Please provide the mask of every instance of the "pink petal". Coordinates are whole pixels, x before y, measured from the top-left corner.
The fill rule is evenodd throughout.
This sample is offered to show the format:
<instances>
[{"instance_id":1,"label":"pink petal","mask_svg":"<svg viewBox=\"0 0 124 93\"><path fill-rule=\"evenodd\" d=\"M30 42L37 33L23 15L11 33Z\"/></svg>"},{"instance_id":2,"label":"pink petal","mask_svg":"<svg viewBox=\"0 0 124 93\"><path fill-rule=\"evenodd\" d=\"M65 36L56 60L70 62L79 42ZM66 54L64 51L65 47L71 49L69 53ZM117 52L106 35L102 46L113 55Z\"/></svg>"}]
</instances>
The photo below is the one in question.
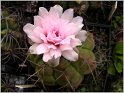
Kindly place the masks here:
<instances>
[{"instance_id":1,"label":"pink petal","mask_svg":"<svg viewBox=\"0 0 124 93\"><path fill-rule=\"evenodd\" d=\"M52 59L48 61L48 64L53 67L55 67L59 65L60 57L56 58L55 60L54 56Z\"/></svg>"},{"instance_id":2,"label":"pink petal","mask_svg":"<svg viewBox=\"0 0 124 93\"><path fill-rule=\"evenodd\" d=\"M29 23L27 23L23 28L24 32L28 35L32 34L35 27L35 26Z\"/></svg>"},{"instance_id":3,"label":"pink petal","mask_svg":"<svg viewBox=\"0 0 124 93\"><path fill-rule=\"evenodd\" d=\"M35 29L35 26L31 24L27 23L29 24L26 24L23 28L23 29L28 36L33 42L40 43L43 41L35 35L33 30Z\"/></svg>"},{"instance_id":4,"label":"pink petal","mask_svg":"<svg viewBox=\"0 0 124 93\"><path fill-rule=\"evenodd\" d=\"M44 43L47 43L47 40L45 35L41 33L39 34L41 39L42 39Z\"/></svg>"},{"instance_id":5,"label":"pink petal","mask_svg":"<svg viewBox=\"0 0 124 93\"><path fill-rule=\"evenodd\" d=\"M35 36L41 40L39 41L42 41L46 43L47 43L46 36L42 33L45 33L42 28L38 26L38 28L37 26L34 30L34 35L32 36Z\"/></svg>"},{"instance_id":6,"label":"pink petal","mask_svg":"<svg viewBox=\"0 0 124 93\"><path fill-rule=\"evenodd\" d=\"M60 17L62 14L62 10L58 10L60 9L58 7L60 6L53 6L55 7L51 7L49 13L49 18L52 18L49 20L49 24L52 24L54 26L55 24L56 26L59 21Z\"/></svg>"},{"instance_id":7,"label":"pink petal","mask_svg":"<svg viewBox=\"0 0 124 93\"><path fill-rule=\"evenodd\" d=\"M48 62L51 58L52 60L52 57L49 52L45 53L43 55L43 61L46 62Z\"/></svg>"},{"instance_id":8,"label":"pink petal","mask_svg":"<svg viewBox=\"0 0 124 93\"><path fill-rule=\"evenodd\" d=\"M71 45L73 48L77 46L82 45L82 44L80 40L75 38L76 39L71 39Z\"/></svg>"},{"instance_id":9,"label":"pink petal","mask_svg":"<svg viewBox=\"0 0 124 93\"><path fill-rule=\"evenodd\" d=\"M29 50L31 54L37 54L36 47L40 44L36 44L36 43L32 45L29 49Z\"/></svg>"},{"instance_id":10,"label":"pink petal","mask_svg":"<svg viewBox=\"0 0 124 93\"><path fill-rule=\"evenodd\" d=\"M36 49L37 53L38 54L42 54L48 52L49 50L46 44L41 44L39 45L38 45Z\"/></svg>"},{"instance_id":11,"label":"pink petal","mask_svg":"<svg viewBox=\"0 0 124 93\"><path fill-rule=\"evenodd\" d=\"M78 24L82 24L83 20L83 18L79 16L75 17L74 17L71 22Z\"/></svg>"},{"instance_id":12,"label":"pink petal","mask_svg":"<svg viewBox=\"0 0 124 93\"><path fill-rule=\"evenodd\" d=\"M61 56L61 51L58 49L51 49L50 52L51 56L55 58L55 59Z\"/></svg>"},{"instance_id":13,"label":"pink petal","mask_svg":"<svg viewBox=\"0 0 124 93\"><path fill-rule=\"evenodd\" d=\"M34 32L37 32L35 34L40 34L41 33L46 34L46 33L42 27L38 26L34 29ZM38 35L38 36L39 36L40 35Z\"/></svg>"},{"instance_id":14,"label":"pink petal","mask_svg":"<svg viewBox=\"0 0 124 93\"><path fill-rule=\"evenodd\" d=\"M86 40L87 36L87 31L83 30L81 30L76 36L76 38L80 39L81 41L82 42Z\"/></svg>"},{"instance_id":15,"label":"pink petal","mask_svg":"<svg viewBox=\"0 0 124 93\"><path fill-rule=\"evenodd\" d=\"M42 21L42 27L45 31L43 32L47 33L48 32L53 28L53 24L57 24L58 23L54 20L56 19L53 19L49 16L45 17Z\"/></svg>"},{"instance_id":16,"label":"pink petal","mask_svg":"<svg viewBox=\"0 0 124 93\"><path fill-rule=\"evenodd\" d=\"M60 17L62 15L63 9L60 5L55 5L53 8L56 10Z\"/></svg>"},{"instance_id":17,"label":"pink petal","mask_svg":"<svg viewBox=\"0 0 124 93\"><path fill-rule=\"evenodd\" d=\"M62 44L69 44L70 46L70 43L71 39L75 38L75 35L72 35L68 36L59 43Z\"/></svg>"},{"instance_id":18,"label":"pink petal","mask_svg":"<svg viewBox=\"0 0 124 93\"><path fill-rule=\"evenodd\" d=\"M68 50L72 50L72 47L70 45L64 44L65 45L61 44L60 46L60 50L63 51Z\"/></svg>"},{"instance_id":19,"label":"pink petal","mask_svg":"<svg viewBox=\"0 0 124 93\"><path fill-rule=\"evenodd\" d=\"M73 9L68 9L66 10L65 10L61 17L62 19L67 21L68 22L72 20L73 16Z\"/></svg>"},{"instance_id":20,"label":"pink petal","mask_svg":"<svg viewBox=\"0 0 124 93\"><path fill-rule=\"evenodd\" d=\"M52 19L55 18L53 19L58 18L59 18L59 16L58 12L55 8L51 7L49 13L49 14Z\"/></svg>"},{"instance_id":21,"label":"pink petal","mask_svg":"<svg viewBox=\"0 0 124 93\"><path fill-rule=\"evenodd\" d=\"M46 17L48 14L48 12L46 8L42 7L40 7L39 10L39 15L42 17Z\"/></svg>"},{"instance_id":22,"label":"pink petal","mask_svg":"<svg viewBox=\"0 0 124 93\"><path fill-rule=\"evenodd\" d=\"M59 43L64 45L65 44L70 45L71 41L71 39L75 39L75 35L72 35L68 36Z\"/></svg>"},{"instance_id":23,"label":"pink petal","mask_svg":"<svg viewBox=\"0 0 124 93\"><path fill-rule=\"evenodd\" d=\"M70 44L70 38L67 38L63 40L59 43L62 44Z\"/></svg>"},{"instance_id":24,"label":"pink petal","mask_svg":"<svg viewBox=\"0 0 124 93\"><path fill-rule=\"evenodd\" d=\"M34 42L38 43L42 43L42 40L35 35L28 35L29 38Z\"/></svg>"},{"instance_id":25,"label":"pink petal","mask_svg":"<svg viewBox=\"0 0 124 93\"><path fill-rule=\"evenodd\" d=\"M52 44L47 43L49 44L47 44L49 50L50 49L57 49L57 47Z\"/></svg>"},{"instance_id":26,"label":"pink petal","mask_svg":"<svg viewBox=\"0 0 124 93\"><path fill-rule=\"evenodd\" d=\"M71 61L77 61L78 59L78 54L73 50L66 50L68 51L63 51L62 54L63 57Z\"/></svg>"},{"instance_id":27,"label":"pink petal","mask_svg":"<svg viewBox=\"0 0 124 93\"><path fill-rule=\"evenodd\" d=\"M34 16L34 25L37 26L42 26L42 22L41 24L42 21L42 18L39 16Z\"/></svg>"},{"instance_id":28,"label":"pink petal","mask_svg":"<svg viewBox=\"0 0 124 93\"><path fill-rule=\"evenodd\" d=\"M83 25L82 24L78 25L73 23L68 23L70 24L67 24L65 31L66 36L70 35L74 35L78 34L78 33L81 29Z\"/></svg>"},{"instance_id":29,"label":"pink petal","mask_svg":"<svg viewBox=\"0 0 124 93\"><path fill-rule=\"evenodd\" d=\"M33 30L35 35L39 38L40 38L40 34L42 33L42 28L38 27L37 27Z\"/></svg>"}]
</instances>

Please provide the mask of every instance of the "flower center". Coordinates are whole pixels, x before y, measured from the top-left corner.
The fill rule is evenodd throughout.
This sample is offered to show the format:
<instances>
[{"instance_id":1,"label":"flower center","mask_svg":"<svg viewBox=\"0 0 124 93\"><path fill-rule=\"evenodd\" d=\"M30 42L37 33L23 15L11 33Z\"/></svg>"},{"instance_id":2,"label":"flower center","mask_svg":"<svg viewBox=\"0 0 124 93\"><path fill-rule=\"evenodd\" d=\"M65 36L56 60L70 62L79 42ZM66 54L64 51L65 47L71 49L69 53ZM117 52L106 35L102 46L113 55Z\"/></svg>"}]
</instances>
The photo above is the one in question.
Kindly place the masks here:
<instances>
[{"instance_id":1,"label":"flower center","mask_svg":"<svg viewBox=\"0 0 124 93\"><path fill-rule=\"evenodd\" d=\"M49 43L53 43L54 44L60 42L62 40L61 35L61 33L60 33L58 28L53 28L47 35L47 39Z\"/></svg>"},{"instance_id":2,"label":"flower center","mask_svg":"<svg viewBox=\"0 0 124 93\"><path fill-rule=\"evenodd\" d=\"M56 37L59 37L59 33L60 32L56 31L55 32Z\"/></svg>"},{"instance_id":3,"label":"flower center","mask_svg":"<svg viewBox=\"0 0 124 93\"><path fill-rule=\"evenodd\" d=\"M55 27L52 31L52 33L56 36L54 37L59 37L59 30L56 28Z\"/></svg>"}]
</instances>

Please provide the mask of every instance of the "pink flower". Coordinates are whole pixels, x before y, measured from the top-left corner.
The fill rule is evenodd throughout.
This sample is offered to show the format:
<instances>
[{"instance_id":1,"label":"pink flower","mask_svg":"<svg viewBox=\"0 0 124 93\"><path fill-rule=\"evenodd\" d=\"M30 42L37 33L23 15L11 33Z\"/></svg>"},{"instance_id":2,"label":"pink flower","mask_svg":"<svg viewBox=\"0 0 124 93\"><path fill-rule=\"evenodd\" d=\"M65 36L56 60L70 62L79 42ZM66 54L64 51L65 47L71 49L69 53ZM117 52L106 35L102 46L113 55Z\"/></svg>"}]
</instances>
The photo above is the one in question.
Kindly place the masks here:
<instances>
[{"instance_id":1,"label":"pink flower","mask_svg":"<svg viewBox=\"0 0 124 93\"><path fill-rule=\"evenodd\" d=\"M75 50L76 47L83 44L82 43L84 40L85 42L87 32L85 30L81 30L83 26L82 21L83 21L82 17L78 16L73 18L73 9L67 9L63 14L63 9L60 5L56 5L53 7L51 7L49 12L45 9L47 8L41 7L39 9L39 14L36 16L34 16L34 25L33 25L29 23L26 24L23 29L27 35L33 42L32 46L29 49L31 54L36 54L38 55L43 54L43 61L46 62L47 62L52 65L55 66L59 65L60 57L62 56L67 59L71 61L77 61L78 59L78 54Z\"/></svg>"}]
</instances>

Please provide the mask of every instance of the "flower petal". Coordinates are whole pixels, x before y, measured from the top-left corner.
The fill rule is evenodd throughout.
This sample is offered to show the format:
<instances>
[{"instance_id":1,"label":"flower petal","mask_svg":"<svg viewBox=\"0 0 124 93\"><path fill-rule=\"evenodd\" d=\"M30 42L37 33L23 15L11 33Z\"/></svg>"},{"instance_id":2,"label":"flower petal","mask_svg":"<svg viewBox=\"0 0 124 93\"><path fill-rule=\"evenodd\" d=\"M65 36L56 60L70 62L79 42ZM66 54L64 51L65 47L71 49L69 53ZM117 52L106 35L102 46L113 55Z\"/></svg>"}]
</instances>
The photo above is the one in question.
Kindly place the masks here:
<instances>
[{"instance_id":1,"label":"flower petal","mask_svg":"<svg viewBox=\"0 0 124 93\"><path fill-rule=\"evenodd\" d=\"M61 44L60 46L60 50L63 51L68 50L72 50L72 47L69 45L65 44Z\"/></svg>"},{"instance_id":2,"label":"flower petal","mask_svg":"<svg viewBox=\"0 0 124 93\"><path fill-rule=\"evenodd\" d=\"M70 38L66 38L59 43L61 44L70 44Z\"/></svg>"},{"instance_id":3,"label":"flower petal","mask_svg":"<svg viewBox=\"0 0 124 93\"><path fill-rule=\"evenodd\" d=\"M82 45L82 44L80 40L75 38L76 39L71 39L71 43L70 43L73 48L77 46Z\"/></svg>"},{"instance_id":4,"label":"flower petal","mask_svg":"<svg viewBox=\"0 0 124 93\"><path fill-rule=\"evenodd\" d=\"M51 49L50 52L51 56L55 58L55 59L61 56L61 51L58 49Z\"/></svg>"},{"instance_id":5,"label":"flower petal","mask_svg":"<svg viewBox=\"0 0 124 93\"><path fill-rule=\"evenodd\" d=\"M80 39L81 41L82 42L86 40L87 36L87 31L83 30L81 30L76 36L76 38Z\"/></svg>"},{"instance_id":6,"label":"flower petal","mask_svg":"<svg viewBox=\"0 0 124 93\"><path fill-rule=\"evenodd\" d=\"M79 16L78 16L74 18L73 18L71 22L78 24L82 24L83 20L83 18Z\"/></svg>"},{"instance_id":7,"label":"flower petal","mask_svg":"<svg viewBox=\"0 0 124 93\"><path fill-rule=\"evenodd\" d=\"M63 51L62 54L63 57L71 61L77 61L78 59L78 54L73 50L65 50L67 51Z\"/></svg>"},{"instance_id":8,"label":"flower petal","mask_svg":"<svg viewBox=\"0 0 124 93\"><path fill-rule=\"evenodd\" d=\"M36 47L40 44L36 44L36 43L32 45L29 49L29 50L31 54L37 54Z\"/></svg>"},{"instance_id":9,"label":"flower petal","mask_svg":"<svg viewBox=\"0 0 124 93\"><path fill-rule=\"evenodd\" d=\"M67 21L67 22L71 21L73 17L73 12L74 14L73 9L68 9L66 10L65 10L61 17L63 19Z\"/></svg>"},{"instance_id":10,"label":"flower petal","mask_svg":"<svg viewBox=\"0 0 124 93\"><path fill-rule=\"evenodd\" d=\"M53 57L52 59L48 61L48 64L53 67L55 67L59 65L60 57L56 58Z\"/></svg>"},{"instance_id":11,"label":"flower petal","mask_svg":"<svg viewBox=\"0 0 124 93\"><path fill-rule=\"evenodd\" d=\"M62 15L63 9L60 5L56 5L52 8L56 9L60 17Z\"/></svg>"},{"instance_id":12,"label":"flower petal","mask_svg":"<svg viewBox=\"0 0 124 93\"><path fill-rule=\"evenodd\" d=\"M46 33L42 27L38 26L33 30L37 33L38 31L39 33L37 34L41 33L46 34Z\"/></svg>"},{"instance_id":13,"label":"flower petal","mask_svg":"<svg viewBox=\"0 0 124 93\"><path fill-rule=\"evenodd\" d=\"M46 17L48 14L48 12L46 8L42 7L40 7L39 10L39 15L42 17Z\"/></svg>"},{"instance_id":14,"label":"flower petal","mask_svg":"<svg viewBox=\"0 0 124 93\"><path fill-rule=\"evenodd\" d=\"M83 25L82 24L78 25L73 23L68 23L70 24L67 24L66 28L64 33L65 33L66 36L73 35L79 34L78 33L81 29Z\"/></svg>"},{"instance_id":15,"label":"flower petal","mask_svg":"<svg viewBox=\"0 0 124 93\"><path fill-rule=\"evenodd\" d=\"M42 40L35 35L28 35L29 38L34 42L38 43L42 43Z\"/></svg>"},{"instance_id":16,"label":"flower petal","mask_svg":"<svg viewBox=\"0 0 124 93\"><path fill-rule=\"evenodd\" d=\"M52 57L49 52L45 53L43 55L43 61L46 62L48 62L51 58L52 60Z\"/></svg>"},{"instance_id":17,"label":"flower petal","mask_svg":"<svg viewBox=\"0 0 124 93\"><path fill-rule=\"evenodd\" d=\"M57 10L52 7L51 6L49 13L49 14L52 19L55 18L59 18L59 13L58 15Z\"/></svg>"},{"instance_id":18,"label":"flower petal","mask_svg":"<svg viewBox=\"0 0 124 93\"><path fill-rule=\"evenodd\" d=\"M70 43L71 39L75 38L75 35L72 35L68 36L59 43L62 44L69 44L70 46Z\"/></svg>"},{"instance_id":19,"label":"flower petal","mask_svg":"<svg viewBox=\"0 0 124 93\"><path fill-rule=\"evenodd\" d=\"M41 33L39 34L41 39L42 39L44 43L47 43L47 40L45 35Z\"/></svg>"},{"instance_id":20,"label":"flower petal","mask_svg":"<svg viewBox=\"0 0 124 93\"><path fill-rule=\"evenodd\" d=\"M47 43L49 44L47 44L49 50L50 49L57 49L57 47L55 45Z\"/></svg>"},{"instance_id":21,"label":"flower petal","mask_svg":"<svg viewBox=\"0 0 124 93\"><path fill-rule=\"evenodd\" d=\"M42 33L45 33L42 28L38 26L38 28L37 26L34 30L34 36L35 36L45 43L47 43L46 36Z\"/></svg>"},{"instance_id":22,"label":"flower petal","mask_svg":"<svg viewBox=\"0 0 124 93\"><path fill-rule=\"evenodd\" d=\"M42 22L41 24L42 21L42 18L39 16L34 16L34 25L37 26L42 26Z\"/></svg>"},{"instance_id":23,"label":"flower petal","mask_svg":"<svg viewBox=\"0 0 124 93\"><path fill-rule=\"evenodd\" d=\"M36 49L37 53L38 54L42 54L48 52L49 50L46 44L41 44L39 45L38 45Z\"/></svg>"},{"instance_id":24,"label":"flower petal","mask_svg":"<svg viewBox=\"0 0 124 93\"><path fill-rule=\"evenodd\" d=\"M33 30L35 35L39 38L40 38L40 34L42 33L42 28L38 27L37 27Z\"/></svg>"},{"instance_id":25,"label":"flower petal","mask_svg":"<svg viewBox=\"0 0 124 93\"><path fill-rule=\"evenodd\" d=\"M23 28L23 30L27 35L32 34L35 27L35 26L29 23L27 23Z\"/></svg>"},{"instance_id":26,"label":"flower petal","mask_svg":"<svg viewBox=\"0 0 124 93\"><path fill-rule=\"evenodd\" d=\"M33 42L39 43L43 42L39 39L41 38L39 38L35 35L33 30L35 29L35 26L29 23L27 23L23 28L24 31Z\"/></svg>"}]
</instances>

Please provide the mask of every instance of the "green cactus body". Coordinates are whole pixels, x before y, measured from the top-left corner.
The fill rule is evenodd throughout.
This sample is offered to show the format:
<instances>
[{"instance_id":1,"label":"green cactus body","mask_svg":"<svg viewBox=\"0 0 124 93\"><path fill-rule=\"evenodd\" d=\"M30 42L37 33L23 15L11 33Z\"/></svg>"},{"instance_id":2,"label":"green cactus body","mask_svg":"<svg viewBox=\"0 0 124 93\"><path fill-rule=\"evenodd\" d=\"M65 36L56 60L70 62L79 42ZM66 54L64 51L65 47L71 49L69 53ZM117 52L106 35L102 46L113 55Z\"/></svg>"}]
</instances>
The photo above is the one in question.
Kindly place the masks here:
<instances>
[{"instance_id":1,"label":"green cactus body","mask_svg":"<svg viewBox=\"0 0 124 93\"><path fill-rule=\"evenodd\" d=\"M66 71L62 71L64 72L60 74L62 75L57 81L57 83L62 86L64 86L66 83L68 88L73 88L74 89L78 87L76 86L80 86L79 85L82 81L83 79L79 72L76 71L75 68L70 65L71 66L69 66L64 70ZM56 75L56 79L58 77L60 77Z\"/></svg>"},{"instance_id":2,"label":"green cactus body","mask_svg":"<svg viewBox=\"0 0 124 93\"><path fill-rule=\"evenodd\" d=\"M79 67L81 71L83 71L84 74L88 74L92 72L92 69L93 71L96 67L95 56L93 52L89 50L85 49L78 49L81 51L80 54L80 59L81 59Z\"/></svg>"},{"instance_id":3,"label":"green cactus body","mask_svg":"<svg viewBox=\"0 0 124 93\"><path fill-rule=\"evenodd\" d=\"M92 51L94 49L95 43L94 44L93 34L92 34L88 32L86 41L85 41L81 47L84 49L87 49Z\"/></svg>"},{"instance_id":4,"label":"green cactus body","mask_svg":"<svg viewBox=\"0 0 124 93\"><path fill-rule=\"evenodd\" d=\"M22 38L22 33L18 32L20 31L15 31L16 28L17 30L17 25L16 18L11 15L11 17L8 10L4 9L2 12L2 13L1 17L2 15L1 22L1 34L2 40L1 44L2 42L1 46L3 50L11 50L18 46L19 48L19 44L20 43L16 42L20 40L17 40Z\"/></svg>"},{"instance_id":5,"label":"green cactus body","mask_svg":"<svg viewBox=\"0 0 124 93\"><path fill-rule=\"evenodd\" d=\"M7 29L5 29L1 31L1 37L5 37L4 38L1 43L1 48L4 50L11 50L17 47L19 47L19 41L22 37L22 33L14 31L13 32L10 28L9 31L10 32L9 34ZM10 35L10 33L11 33L11 34Z\"/></svg>"},{"instance_id":6,"label":"green cactus body","mask_svg":"<svg viewBox=\"0 0 124 93\"><path fill-rule=\"evenodd\" d=\"M17 23L15 18L11 16L10 18L9 16L9 12L7 10L3 10L2 13L1 26L1 30L8 29L6 28L11 29L15 29L17 27ZM8 28L7 26L8 23Z\"/></svg>"},{"instance_id":7,"label":"green cactus body","mask_svg":"<svg viewBox=\"0 0 124 93\"><path fill-rule=\"evenodd\" d=\"M43 82L44 84L49 86L54 85L55 85L55 80L53 76L53 70L50 66L46 65L44 66L46 67L43 67L37 66L35 70L36 70L36 73L38 71L37 75L42 81L43 79ZM40 71L39 72L39 70L40 70Z\"/></svg>"},{"instance_id":8,"label":"green cactus body","mask_svg":"<svg viewBox=\"0 0 124 93\"><path fill-rule=\"evenodd\" d=\"M36 73L39 69L40 70L37 74L38 77L41 78L46 86L58 85L62 86L66 86L66 88L72 89L76 89L82 82L84 78L84 75L87 74L91 73L96 67L95 56L93 52L92 51L94 47L94 43L93 36L91 33L88 33L88 37L87 39L81 47L78 47L79 51L79 60L75 62L71 62L67 60L62 57L61 56L60 64L56 67L51 67L47 64L42 61L41 59L42 57L37 58L35 56L37 55L34 55L30 58L29 56L29 60L32 60L32 63L33 61L35 65L36 63L39 65L41 63L43 66L44 64L44 69L40 66L34 65L36 66L34 66L36 70ZM34 60L35 57L36 59Z\"/></svg>"}]
</instances>

